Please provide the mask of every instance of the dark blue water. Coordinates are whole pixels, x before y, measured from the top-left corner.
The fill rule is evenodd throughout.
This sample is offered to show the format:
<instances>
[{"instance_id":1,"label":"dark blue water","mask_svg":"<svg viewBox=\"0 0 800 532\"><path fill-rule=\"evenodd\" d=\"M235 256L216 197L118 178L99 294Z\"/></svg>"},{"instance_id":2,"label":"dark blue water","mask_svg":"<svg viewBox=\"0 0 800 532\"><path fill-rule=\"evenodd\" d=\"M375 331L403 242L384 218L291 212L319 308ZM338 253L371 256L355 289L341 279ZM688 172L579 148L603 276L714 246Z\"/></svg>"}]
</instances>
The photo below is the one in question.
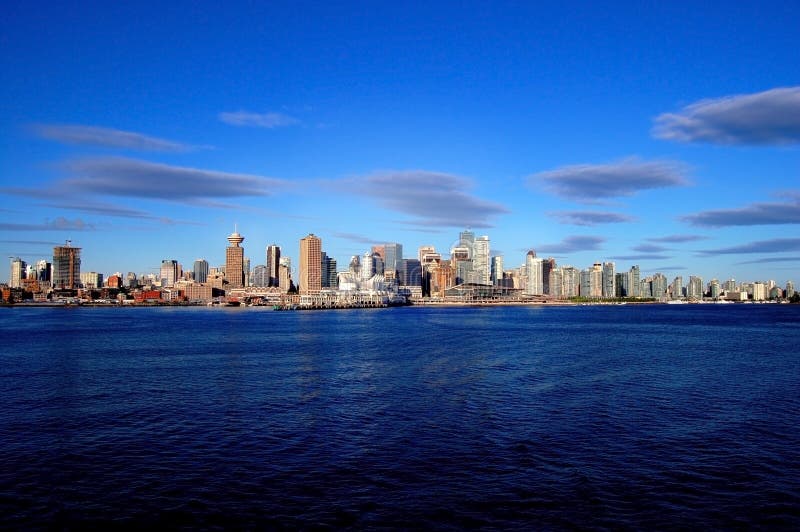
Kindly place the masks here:
<instances>
[{"instance_id":1,"label":"dark blue water","mask_svg":"<svg viewBox=\"0 0 800 532\"><path fill-rule=\"evenodd\" d=\"M630 306L525 308L418 308L307 312L276 312L252 309L159 308L151 309L0 309L0 526L11 528L172 525L177 527L288 528L551 528L800 527L800 305Z\"/></svg>"}]
</instances>

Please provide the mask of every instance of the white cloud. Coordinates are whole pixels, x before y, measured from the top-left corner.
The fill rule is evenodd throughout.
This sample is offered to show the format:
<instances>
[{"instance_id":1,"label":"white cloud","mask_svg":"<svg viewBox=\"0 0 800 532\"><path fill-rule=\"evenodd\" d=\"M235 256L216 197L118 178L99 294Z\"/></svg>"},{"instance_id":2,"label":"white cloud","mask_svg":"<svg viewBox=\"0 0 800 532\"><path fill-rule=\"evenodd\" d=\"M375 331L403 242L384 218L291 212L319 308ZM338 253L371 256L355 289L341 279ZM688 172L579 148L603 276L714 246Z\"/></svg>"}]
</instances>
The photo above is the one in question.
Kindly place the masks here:
<instances>
[{"instance_id":1,"label":"white cloud","mask_svg":"<svg viewBox=\"0 0 800 532\"><path fill-rule=\"evenodd\" d=\"M218 116L221 121L227 124L235 126L258 127L271 129L281 127L296 125L300 123L300 120L285 114L276 112L256 113L244 111L239 111L235 112L221 112Z\"/></svg>"},{"instance_id":2,"label":"white cloud","mask_svg":"<svg viewBox=\"0 0 800 532\"><path fill-rule=\"evenodd\" d=\"M144 151L181 152L189 151L197 147L182 143L149 136L134 132L94 126L76 125L39 124L32 126L33 131L40 137L63 143L77 145L86 145Z\"/></svg>"}]
</instances>

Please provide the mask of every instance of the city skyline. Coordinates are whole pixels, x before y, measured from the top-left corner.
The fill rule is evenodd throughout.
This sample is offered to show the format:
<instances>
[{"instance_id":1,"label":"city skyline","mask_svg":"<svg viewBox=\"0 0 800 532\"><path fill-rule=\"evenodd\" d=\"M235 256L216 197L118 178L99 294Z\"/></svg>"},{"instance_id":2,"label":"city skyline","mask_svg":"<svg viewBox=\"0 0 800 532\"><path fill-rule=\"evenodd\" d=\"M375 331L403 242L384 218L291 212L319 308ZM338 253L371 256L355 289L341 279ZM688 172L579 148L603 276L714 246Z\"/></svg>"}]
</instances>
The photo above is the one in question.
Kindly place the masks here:
<instances>
[{"instance_id":1,"label":"city skyline","mask_svg":"<svg viewBox=\"0 0 800 532\"><path fill-rule=\"evenodd\" d=\"M800 82L796 41L800 5L775 3L748 6L720 4L700 7L623 5L611 13L599 6L549 8L502 5L346 8L330 6L247 7L53 6L45 21L29 6L13 6L2 24L0 144L0 251L31 263L52 257L52 249L70 239L80 248L83 271L153 271L165 260L179 260L187 270L198 257L217 267L227 262L223 242L236 223L247 238L244 255L254 266L265 263L266 246L275 243L299 264L298 239L312 232L323 238L323 249L343 270L351 258L378 244L400 242L409 258L424 244L447 254L464 228L491 238L490 256L503 256L506 269L525 264L527 250L582 269L605 260L669 277L788 281L796 279L800 261ZM213 48L197 37L197 29L218 36ZM6 260L0 274L8 280L11 264Z\"/></svg>"}]
</instances>

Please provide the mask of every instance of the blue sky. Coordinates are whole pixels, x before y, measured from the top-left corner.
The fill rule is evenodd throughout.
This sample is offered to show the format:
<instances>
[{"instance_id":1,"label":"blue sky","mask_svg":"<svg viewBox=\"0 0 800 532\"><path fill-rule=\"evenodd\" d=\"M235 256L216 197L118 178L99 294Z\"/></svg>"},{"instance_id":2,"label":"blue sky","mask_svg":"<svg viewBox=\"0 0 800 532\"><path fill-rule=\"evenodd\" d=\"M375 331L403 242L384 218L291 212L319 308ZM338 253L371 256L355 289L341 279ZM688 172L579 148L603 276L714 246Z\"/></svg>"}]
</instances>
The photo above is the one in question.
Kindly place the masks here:
<instances>
[{"instance_id":1,"label":"blue sky","mask_svg":"<svg viewBox=\"0 0 800 532\"><path fill-rule=\"evenodd\" d=\"M323 239L323 248L343 264L375 242L397 241L412 258L420 245L432 244L445 253L465 226L488 236L508 267L522 265L527 248L583 269L598 260L614 260L620 270L639 263L644 273L745 280L800 281L800 65L799 2L642 3L533 5L529 3L261 3L139 3L119 6L84 2L79 5L7 5L0 30L0 252L29 261L52 257L52 246L68 239L83 249L83 271L153 272L163 259L177 259L187 267L199 256L222 265L227 236L237 223L253 265L263 263L265 246L277 242L285 254L297 258L300 238L312 231ZM8 279L8 260L0 271Z\"/></svg>"}]
</instances>

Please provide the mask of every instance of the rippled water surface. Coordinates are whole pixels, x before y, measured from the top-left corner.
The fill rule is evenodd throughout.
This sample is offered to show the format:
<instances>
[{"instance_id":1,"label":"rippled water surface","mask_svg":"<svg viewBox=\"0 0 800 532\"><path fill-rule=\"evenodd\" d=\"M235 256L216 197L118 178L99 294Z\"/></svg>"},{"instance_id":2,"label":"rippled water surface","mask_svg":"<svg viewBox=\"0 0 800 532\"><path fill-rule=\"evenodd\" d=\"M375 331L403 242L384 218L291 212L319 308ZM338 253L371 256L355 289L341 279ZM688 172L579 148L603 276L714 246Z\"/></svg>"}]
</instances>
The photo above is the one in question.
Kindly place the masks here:
<instances>
[{"instance_id":1,"label":"rippled water surface","mask_svg":"<svg viewBox=\"0 0 800 532\"><path fill-rule=\"evenodd\" d=\"M333 528L558 528L749 527L800 528L800 305L633 305L598 307L504 308L416 308L282 313L255 309L160 308L0 309L0 526L15 528L172 525L194 527Z\"/></svg>"}]
</instances>

